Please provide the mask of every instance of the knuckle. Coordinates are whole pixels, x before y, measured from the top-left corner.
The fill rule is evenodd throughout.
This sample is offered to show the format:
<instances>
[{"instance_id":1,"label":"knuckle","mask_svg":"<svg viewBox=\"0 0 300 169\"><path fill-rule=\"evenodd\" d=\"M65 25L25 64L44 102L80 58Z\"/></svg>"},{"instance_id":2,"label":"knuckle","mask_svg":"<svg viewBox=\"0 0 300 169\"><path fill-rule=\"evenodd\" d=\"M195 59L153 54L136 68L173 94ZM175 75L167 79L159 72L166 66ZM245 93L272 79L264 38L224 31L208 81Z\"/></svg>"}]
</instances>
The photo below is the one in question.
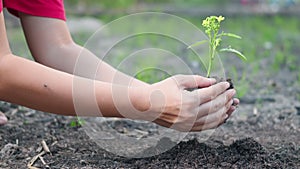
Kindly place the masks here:
<instances>
[{"instance_id":1,"label":"knuckle","mask_svg":"<svg viewBox=\"0 0 300 169\"><path fill-rule=\"evenodd\" d=\"M210 113L214 112L219 109L218 108L218 107L215 103L214 107L213 105L211 109L210 108Z\"/></svg>"},{"instance_id":2,"label":"knuckle","mask_svg":"<svg viewBox=\"0 0 300 169\"><path fill-rule=\"evenodd\" d=\"M214 103L210 106L209 113L217 112L220 108L220 103Z\"/></svg>"}]
</instances>

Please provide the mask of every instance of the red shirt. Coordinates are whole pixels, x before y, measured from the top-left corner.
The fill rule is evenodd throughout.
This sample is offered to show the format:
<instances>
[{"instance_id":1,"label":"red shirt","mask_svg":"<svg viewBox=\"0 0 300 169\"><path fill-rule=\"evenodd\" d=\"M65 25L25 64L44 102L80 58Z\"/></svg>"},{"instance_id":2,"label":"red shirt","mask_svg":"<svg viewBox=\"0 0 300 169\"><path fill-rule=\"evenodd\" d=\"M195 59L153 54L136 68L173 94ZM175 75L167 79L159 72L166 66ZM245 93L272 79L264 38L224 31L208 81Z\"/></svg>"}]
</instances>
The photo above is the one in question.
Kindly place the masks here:
<instances>
[{"instance_id":1,"label":"red shirt","mask_svg":"<svg viewBox=\"0 0 300 169\"><path fill-rule=\"evenodd\" d=\"M36 16L44 17L55 18L63 20L66 20L65 12L64 7L63 0L0 0L0 12L2 11L3 7L7 8L9 12L18 17L18 13L21 12L31 15Z\"/></svg>"}]
</instances>

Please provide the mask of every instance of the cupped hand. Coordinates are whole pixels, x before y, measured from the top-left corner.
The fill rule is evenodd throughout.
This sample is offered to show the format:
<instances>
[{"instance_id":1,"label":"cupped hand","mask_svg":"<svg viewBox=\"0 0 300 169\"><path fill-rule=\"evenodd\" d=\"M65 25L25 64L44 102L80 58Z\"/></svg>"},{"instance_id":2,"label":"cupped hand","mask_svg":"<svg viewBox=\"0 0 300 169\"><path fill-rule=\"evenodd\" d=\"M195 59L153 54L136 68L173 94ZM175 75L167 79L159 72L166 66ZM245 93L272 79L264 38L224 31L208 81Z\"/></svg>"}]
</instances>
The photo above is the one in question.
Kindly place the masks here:
<instances>
[{"instance_id":1,"label":"cupped hand","mask_svg":"<svg viewBox=\"0 0 300 169\"><path fill-rule=\"evenodd\" d=\"M176 75L148 87L146 91L146 96L148 97L148 101L142 113L142 119L145 120L152 121L162 126L175 129L181 131L200 131L215 128L222 124L232 113L235 109L235 106L240 102L236 99L232 99L235 93L234 89L226 90L229 86L229 82L222 82L215 84L215 79L211 79L196 75ZM191 91L186 89L195 89Z\"/></svg>"}]
</instances>

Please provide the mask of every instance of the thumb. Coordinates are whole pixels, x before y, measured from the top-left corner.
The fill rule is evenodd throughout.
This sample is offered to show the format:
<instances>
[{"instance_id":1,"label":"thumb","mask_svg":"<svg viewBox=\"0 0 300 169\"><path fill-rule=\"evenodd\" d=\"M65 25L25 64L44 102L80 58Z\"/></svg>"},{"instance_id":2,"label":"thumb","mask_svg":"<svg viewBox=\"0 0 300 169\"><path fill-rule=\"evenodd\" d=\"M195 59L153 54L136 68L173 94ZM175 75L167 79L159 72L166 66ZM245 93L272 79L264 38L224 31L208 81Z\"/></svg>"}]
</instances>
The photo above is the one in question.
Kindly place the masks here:
<instances>
[{"instance_id":1,"label":"thumb","mask_svg":"<svg viewBox=\"0 0 300 169\"><path fill-rule=\"evenodd\" d=\"M190 88L198 88L207 87L213 85L216 81L215 79L211 78L207 78L202 76L196 75L177 75L174 77L176 81L179 86L180 87L185 89Z\"/></svg>"}]
</instances>

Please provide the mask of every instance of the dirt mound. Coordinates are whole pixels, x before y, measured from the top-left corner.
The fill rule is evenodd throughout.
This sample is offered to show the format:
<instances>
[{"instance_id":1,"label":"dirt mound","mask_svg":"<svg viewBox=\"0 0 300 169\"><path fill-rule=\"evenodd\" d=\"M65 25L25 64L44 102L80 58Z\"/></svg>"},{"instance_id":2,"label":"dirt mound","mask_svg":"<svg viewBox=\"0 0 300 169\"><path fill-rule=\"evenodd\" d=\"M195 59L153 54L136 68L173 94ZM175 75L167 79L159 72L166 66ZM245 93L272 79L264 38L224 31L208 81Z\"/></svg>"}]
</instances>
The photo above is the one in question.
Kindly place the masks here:
<instances>
[{"instance_id":1,"label":"dirt mound","mask_svg":"<svg viewBox=\"0 0 300 169\"><path fill-rule=\"evenodd\" d=\"M299 153L299 150L290 150L284 153L282 152L269 152L261 145L252 138L247 138L240 140L238 140L229 146L226 146L222 144L218 144L220 146L212 147L204 143L199 143L196 139L187 141L188 142L182 142L170 150L160 155L150 158L129 160L123 159L119 161L124 163L128 166L136 168L140 166L147 168L221 168L265 168L272 167L270 168L296 167L297 163L295 163L297 159L296 157L293 157L292 153Z\"/></svg>"}]
</instances>

